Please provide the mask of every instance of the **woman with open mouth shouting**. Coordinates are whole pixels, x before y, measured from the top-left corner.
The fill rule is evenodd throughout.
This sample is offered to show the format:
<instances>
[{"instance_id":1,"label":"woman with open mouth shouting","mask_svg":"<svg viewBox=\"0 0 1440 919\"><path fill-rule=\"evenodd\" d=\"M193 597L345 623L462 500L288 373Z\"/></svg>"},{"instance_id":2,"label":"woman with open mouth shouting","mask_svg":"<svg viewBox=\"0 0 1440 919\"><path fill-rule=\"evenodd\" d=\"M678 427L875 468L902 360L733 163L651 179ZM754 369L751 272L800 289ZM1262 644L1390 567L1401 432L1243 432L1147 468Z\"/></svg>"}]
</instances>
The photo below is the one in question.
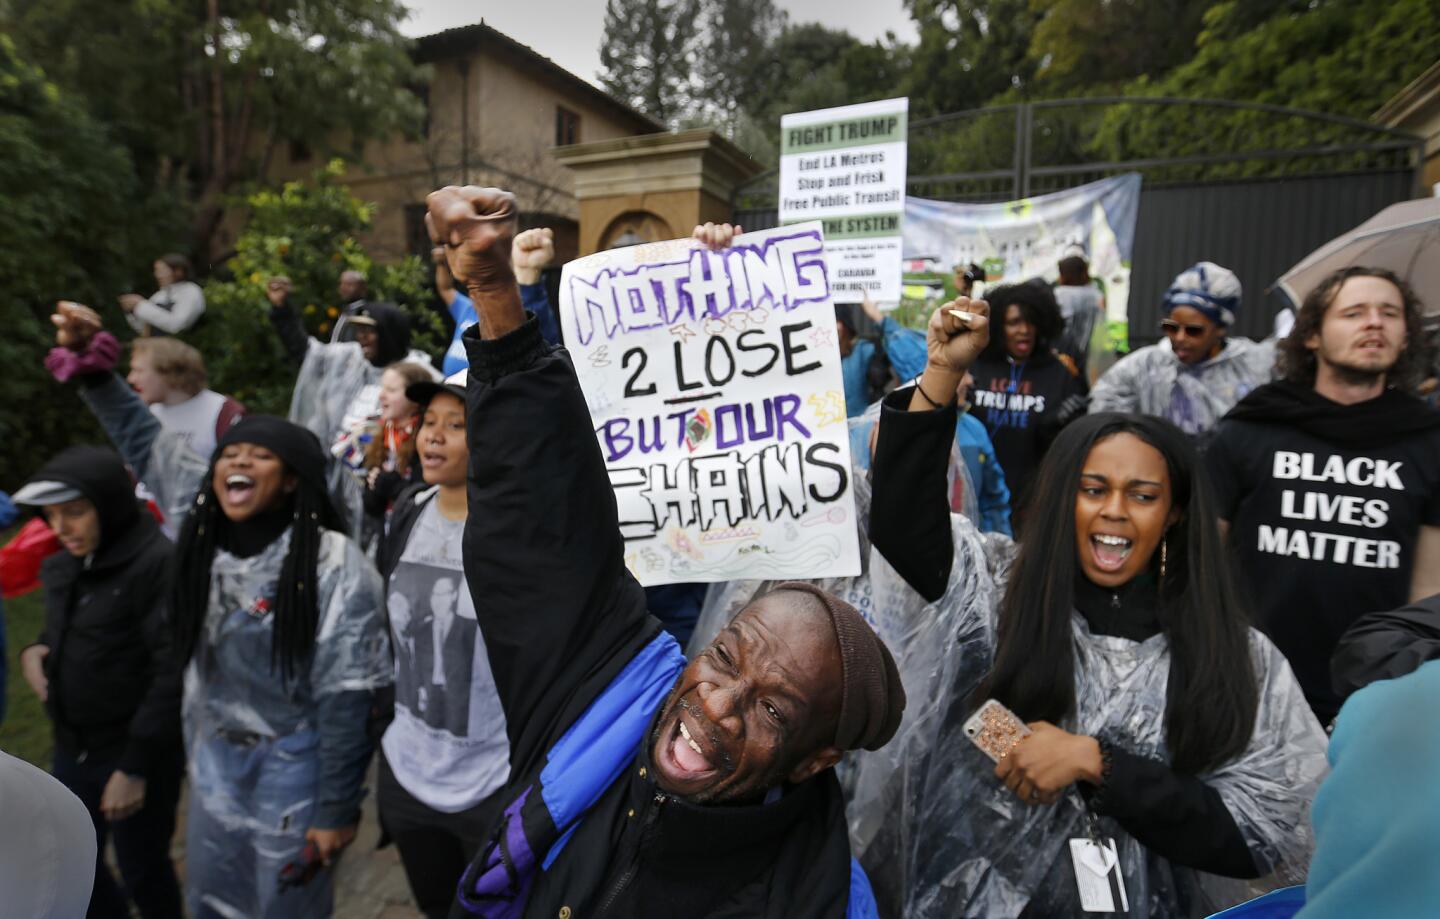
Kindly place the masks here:
<instances>
[{"instance_id":1,"label":"woman with open mouth shouting","mask_svg":"<svg viewBox=\"0 0 1440 919\"><path fill-rule=\"evenodd\" d=\"M1174 424L1146 415L1103 413L1079 419L1059 434L1037 475L1030 522L996 614L989 652L969 657L950 685L922 794L894 812L890 834L904 850L866 852L864 860L902 865L903 914L909 917L990 916L1071 916L1106 903L1134 917L1204 915L1248 898L1243 880L1304 869L1309 851L1308 804L1325 769L1325 737L1282 654L1249 625L1224 557L1207 480L1191 442ZM945 506L945 460L954 427L954 410L903 389L886 398L875 458L871 535L875 549L925 598L965 609L960 588L949 586L950 567L978 567L958 559ZM1018 742L983 753L965 729L973 714L992 698L1019 716ZM953 393L950 379L921 380L930 393Z\"/></svg>"},{"instance_id":2,"label":"woman with open mouth shouting","mask_svg":"<svg viewBox=\"0 0 1440 919\"><path fill-rule=\"evenodd\" d=\"M328 917L332 903L331 861L355 835L366 765L374 747L367 732L374 691L392 681L392 666L378 573L350 538L326 491L326 453L310 431L274 416L250 415L225 432L208 462L191 452L112 371L81 374L81 394L127 462L181 527L169 579L169 611L178 661L184 668L183 720L191 790L187 829L186 896L191 916ZM84 351L100 323L88 308L64 302L54 317L58 345Z\"/></svg>"}]
</instances>

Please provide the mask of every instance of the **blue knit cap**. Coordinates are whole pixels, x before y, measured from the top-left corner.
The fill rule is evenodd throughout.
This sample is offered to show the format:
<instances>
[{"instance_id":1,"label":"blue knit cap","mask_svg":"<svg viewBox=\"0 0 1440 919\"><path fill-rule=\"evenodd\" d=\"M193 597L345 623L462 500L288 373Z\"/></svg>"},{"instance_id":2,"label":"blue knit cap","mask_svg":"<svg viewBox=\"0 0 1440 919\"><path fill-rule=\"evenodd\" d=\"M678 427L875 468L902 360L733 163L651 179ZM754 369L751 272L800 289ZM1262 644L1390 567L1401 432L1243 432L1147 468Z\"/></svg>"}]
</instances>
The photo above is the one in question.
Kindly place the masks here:
<instances>
[{"instance_id":1,"label":"blue knit cap","mask_svg":"<svg viewBox=\"0 0 1440 919\"><path fill-rule=\"evenodd\" d=\"M1165 293L1163 302L1166 316L1177 307L1190 307L1199 311L1218 325L1231 326L1241 302L1242 288L1238 277L1231 271L1212 262L1205 261L1197 263L1179 274Z\"/></svg>"}]
</instances>

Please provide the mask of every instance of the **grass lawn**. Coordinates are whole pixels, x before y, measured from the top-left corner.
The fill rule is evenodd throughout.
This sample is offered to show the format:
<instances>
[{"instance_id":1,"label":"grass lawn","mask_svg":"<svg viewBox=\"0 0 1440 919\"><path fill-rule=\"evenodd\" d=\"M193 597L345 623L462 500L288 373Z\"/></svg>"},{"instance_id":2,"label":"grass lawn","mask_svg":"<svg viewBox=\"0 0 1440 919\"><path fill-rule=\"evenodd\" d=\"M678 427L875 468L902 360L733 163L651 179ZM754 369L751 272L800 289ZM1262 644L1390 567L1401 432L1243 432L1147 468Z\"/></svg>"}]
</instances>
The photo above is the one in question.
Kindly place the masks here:
<instances>
[{"instance_id":1,"label":"grass lawn","mask_svg":"<svg viewBox=\"0 0 1440 919\"><path fill-rule=\"evenodd\" d=\"M24 646L34 641L43 624L43 591L38 589L24 596L4 602L3 610L8 670L5 689L8 707L0 725L0 750L49 770L53 747L51 726L40 702L21 676L18 653Z\"/></svg>"}]
</instances>

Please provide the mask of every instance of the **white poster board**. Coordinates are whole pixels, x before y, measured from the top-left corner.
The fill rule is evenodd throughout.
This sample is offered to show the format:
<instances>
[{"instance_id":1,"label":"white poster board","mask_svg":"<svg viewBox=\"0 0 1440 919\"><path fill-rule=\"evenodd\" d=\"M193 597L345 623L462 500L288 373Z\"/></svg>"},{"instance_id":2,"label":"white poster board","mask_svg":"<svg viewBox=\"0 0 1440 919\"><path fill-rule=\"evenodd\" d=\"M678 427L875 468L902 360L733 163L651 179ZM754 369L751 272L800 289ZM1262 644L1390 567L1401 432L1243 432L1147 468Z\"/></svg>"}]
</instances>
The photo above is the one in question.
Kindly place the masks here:
<instances>
[{"instance_id":1,"label":"white poster board","mask_svg":"<svg viewBox=\"0 0 1440 919\"><path fill-rule=\"evenodd\" d=\"M875 301L894 301L900 299L902 234L907 166L908 98L900 98L782 116L778 217L782 224L819 219L823 224L832 298L835 303L859 303L865 291Z\"/></svg>"},{"instance_id":2,"label":"white poster board","mask_svg":"<svg viewBox=\"0 0 1440 919\"><path fill-rule=\"evenodd\" d=\"M824 244L819 225L812 223L738 236L729 250L711 251L690 238L602 252L565 264L561 282L560 317L613 485L629 568L645 586L681 582L852 576L860 573L846 414L834 315L826 274Z\"/></svg>"}]
</instances>

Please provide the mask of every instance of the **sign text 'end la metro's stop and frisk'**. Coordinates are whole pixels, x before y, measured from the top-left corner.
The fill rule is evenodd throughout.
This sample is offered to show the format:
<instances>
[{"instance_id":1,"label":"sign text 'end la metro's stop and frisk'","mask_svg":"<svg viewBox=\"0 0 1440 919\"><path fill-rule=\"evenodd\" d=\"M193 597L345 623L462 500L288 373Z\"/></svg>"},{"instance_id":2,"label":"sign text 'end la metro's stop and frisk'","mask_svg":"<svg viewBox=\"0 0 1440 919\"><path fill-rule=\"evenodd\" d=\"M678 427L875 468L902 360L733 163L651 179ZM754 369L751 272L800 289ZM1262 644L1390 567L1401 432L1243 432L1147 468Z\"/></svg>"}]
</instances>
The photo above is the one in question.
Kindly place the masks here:
<instances>
[{"instance_id":1,"label":"sign text 'end la metro's stop and frisk'","mask_svg":"<svg viewBox=\"0 0 1440 919\"><path fill-rule=\"evenodd\" d=\"M822 221L833 303L860 302L864 293L880 302L900 299L902 218L905 204L908 100L902 98L782 116L779 215L782 225L811 220Z\"/></svg>"}]
</instances>

